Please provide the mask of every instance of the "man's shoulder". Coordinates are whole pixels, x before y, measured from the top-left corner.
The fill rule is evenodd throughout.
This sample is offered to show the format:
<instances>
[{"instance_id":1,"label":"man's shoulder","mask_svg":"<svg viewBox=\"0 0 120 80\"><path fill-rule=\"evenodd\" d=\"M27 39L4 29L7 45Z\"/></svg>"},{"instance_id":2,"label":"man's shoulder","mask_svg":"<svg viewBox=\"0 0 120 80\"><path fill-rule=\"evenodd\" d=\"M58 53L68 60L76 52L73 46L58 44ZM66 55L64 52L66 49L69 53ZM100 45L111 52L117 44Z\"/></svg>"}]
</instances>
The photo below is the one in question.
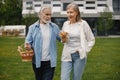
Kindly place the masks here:
<instances>
[{"instance_id":1,"label":"man's shoulder","mask_svg":"<svg viewBox=\"0 0 120 80\"><path fill-rule=\"evenodd\" d=\"M34 27L38 26L39 22L40 21L36 21L36 22L30 25L30 28L34 28Z\"/></svg>"},{"instance_id":2,"label":"man's shoulder","mask_svg":"<svg viewBox=\"0 0 120 80\"><path fill-rule=\"evenodd\" d=\"M56 23L52 22L50 22L50 24L54 25L58 25Z\"/></svg>"},{"instance_id":3,"label":"man's shoulder","mask_svg":"<svg viewBox=\"0 0 120 80\"><path fill-rule=\"evenodd\" d=\"M51 25L54 27L58 27L58 25L56 23L52 22L50 22L50 26Z\"/></svg>"}]
</instances>

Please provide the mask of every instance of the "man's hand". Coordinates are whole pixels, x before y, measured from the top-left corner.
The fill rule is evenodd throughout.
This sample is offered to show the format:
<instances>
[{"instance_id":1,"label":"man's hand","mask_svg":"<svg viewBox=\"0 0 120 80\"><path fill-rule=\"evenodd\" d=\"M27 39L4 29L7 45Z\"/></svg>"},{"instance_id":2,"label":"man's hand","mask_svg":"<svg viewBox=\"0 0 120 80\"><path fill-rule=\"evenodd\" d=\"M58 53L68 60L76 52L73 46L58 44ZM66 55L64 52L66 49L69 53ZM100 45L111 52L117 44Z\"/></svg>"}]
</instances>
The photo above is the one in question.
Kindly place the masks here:
<instances>
[{"instance_id":1,"label":"man's hand","mask_svg":"<svg viewBox=\"0 0 120 80\"><path fill-rule=\"evenodd\" d=\"M31 50L31 45L29 43L25 43L25 49L27 50Z\"/></svg>"}]
</instances>

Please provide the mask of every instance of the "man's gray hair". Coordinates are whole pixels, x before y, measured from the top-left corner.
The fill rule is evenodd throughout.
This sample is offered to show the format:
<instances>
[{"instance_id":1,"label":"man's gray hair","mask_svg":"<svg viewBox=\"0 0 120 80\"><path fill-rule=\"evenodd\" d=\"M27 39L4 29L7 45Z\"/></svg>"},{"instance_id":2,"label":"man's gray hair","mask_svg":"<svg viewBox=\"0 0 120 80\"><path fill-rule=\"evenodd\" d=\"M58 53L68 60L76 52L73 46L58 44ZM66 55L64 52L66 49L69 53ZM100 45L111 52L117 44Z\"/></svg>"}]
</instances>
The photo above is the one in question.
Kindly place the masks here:
<instances>
[{"instance_id":1,"label":"man's gray hair","mask_svg":"<svg viewBox=\"0 0 120 80\"><path fill-rule=\"evenodd\" d=\"M39 14L38 12L38 16L40 19L40 14L46 9L52 10L51 9L51 7L49 6L42 6L40 9Z\"/></svg>"},{"instance_id":2,"label":"man's gray hair","mask_svg":"<svg viewBox=\"0 0 120 80\"><path fill-rule=\"evenodd\" d=\"M44 11L46 9L52 10L51 9L51 7L49 6L42 6L39 12L40 13Z\"/></svg>"}]
</instances>

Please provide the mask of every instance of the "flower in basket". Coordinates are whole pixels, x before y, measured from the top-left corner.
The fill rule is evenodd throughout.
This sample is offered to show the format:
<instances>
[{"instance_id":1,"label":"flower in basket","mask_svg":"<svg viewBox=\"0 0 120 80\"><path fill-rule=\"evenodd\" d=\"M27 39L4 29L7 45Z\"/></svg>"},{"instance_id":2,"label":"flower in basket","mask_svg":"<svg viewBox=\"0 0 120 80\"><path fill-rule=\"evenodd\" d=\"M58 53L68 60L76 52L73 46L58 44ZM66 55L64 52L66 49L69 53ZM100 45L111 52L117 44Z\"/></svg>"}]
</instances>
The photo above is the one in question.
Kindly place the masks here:
<instances>
[{"instance_id":1,"label":"flower in basket","mask_svg":"<svg viewBox=\"0 0 120 80\"><path fill-rule=\"evenodd\" d=\"M22 61L31 61L34 54L34 51L30 48L31 49L27 49L23 48L23 45L20 46L19 45L17 51L19 52L21 57L22 57Z\"/></svg>"}]
</instances>

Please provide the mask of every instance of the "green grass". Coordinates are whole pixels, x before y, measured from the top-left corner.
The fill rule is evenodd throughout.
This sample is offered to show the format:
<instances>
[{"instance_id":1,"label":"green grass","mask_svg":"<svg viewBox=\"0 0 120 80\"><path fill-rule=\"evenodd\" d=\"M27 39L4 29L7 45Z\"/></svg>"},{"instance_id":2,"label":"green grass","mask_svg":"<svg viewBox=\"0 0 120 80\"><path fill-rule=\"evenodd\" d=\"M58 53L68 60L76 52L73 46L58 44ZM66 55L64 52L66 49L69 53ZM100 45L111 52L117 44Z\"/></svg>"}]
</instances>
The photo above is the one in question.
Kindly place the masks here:
<instances>
[{"instance_id":1,"label":"green grass","mask_svg":"<svg viewBox=\"0 0 120 80\"><path fill-rule=\"evenodd\" d=\"M82 80L120 80L120 38L97 38L96 41L96 43L94 47L90 53L88 55L87 63L85 69ZM35 80L34 77L34 75L32 69L31 62L22 62L19 53L17 51L17 46L23 44L24 42L24 38L6 37L0 37L0 80ZM60 76L61 58L62 49L63 45L62 44L58 42L58 56L57 65L55 73L54 80L60 80Z\"/></svg>"}]
</instances>

